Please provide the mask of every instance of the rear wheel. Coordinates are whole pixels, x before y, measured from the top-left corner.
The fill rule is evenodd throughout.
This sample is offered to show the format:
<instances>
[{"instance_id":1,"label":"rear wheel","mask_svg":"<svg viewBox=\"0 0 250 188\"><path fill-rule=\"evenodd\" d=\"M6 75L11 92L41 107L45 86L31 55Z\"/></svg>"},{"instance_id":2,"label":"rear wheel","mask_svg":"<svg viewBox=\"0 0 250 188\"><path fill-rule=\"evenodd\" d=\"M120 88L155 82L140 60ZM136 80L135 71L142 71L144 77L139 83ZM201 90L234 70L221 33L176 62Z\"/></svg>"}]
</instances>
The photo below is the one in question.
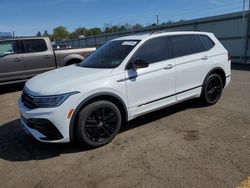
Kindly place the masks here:
<instances>
[{"instance_id":1,"label":"rear wheel","mask_svg":"<svg viewBox=\"0 0 250 188\"><path fill-rule=\"evenodd\" d=\"M221 77L217 74L210 74L205 80L203 85L203 89L201 98L204 104L208 105L212 105L217 103L221 96L223 88L223 83Z\"/></svg>"},{"instance_id":2,"label":"rear wheel","mask_svg":"<svg viewBox=\"0 0 250 188\"><path fill-rule=\"evenodd\" d=\"M77 130L76 134L78 139L81 143L90 147L99 147L104 145L108 143L116 136L120 129L121 125L121 114L117 106L112 103L108 101L98 101L88 105L83 109L80 111L78 121Z\"/></svg>"}]
</instances>

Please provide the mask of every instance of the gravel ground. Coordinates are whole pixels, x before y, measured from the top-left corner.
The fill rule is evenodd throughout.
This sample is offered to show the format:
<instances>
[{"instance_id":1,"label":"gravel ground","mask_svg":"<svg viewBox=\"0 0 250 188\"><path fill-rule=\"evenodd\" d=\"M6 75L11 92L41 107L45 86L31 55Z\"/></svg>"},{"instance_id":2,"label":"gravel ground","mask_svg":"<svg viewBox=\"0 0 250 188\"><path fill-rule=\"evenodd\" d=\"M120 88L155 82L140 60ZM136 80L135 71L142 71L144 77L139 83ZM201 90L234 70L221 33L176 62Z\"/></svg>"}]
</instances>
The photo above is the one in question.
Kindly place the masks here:
<instances>
[{"instance_id":1,"label":"gravel ground","mask_svg":"<svg viewBox=\"0 0 250 188\"><path fill-rule=\"evenodd\" d=\"M249 179L250 173L250 71L238 70L232 70L232 81L229 87L225 89L224 93L218 104L210 107L201 107L193 101L186 102L152 113L129 122L121 132L109 145L93 150L88 150L75 144L42 144L25 135L20 127L17 100L20 95L21 86L12 86L15 88L1 88L0 103L0 182L1 187L124 187L216 187L225 188L241 186L250 187Z\"/></svg>"}]
</instances>

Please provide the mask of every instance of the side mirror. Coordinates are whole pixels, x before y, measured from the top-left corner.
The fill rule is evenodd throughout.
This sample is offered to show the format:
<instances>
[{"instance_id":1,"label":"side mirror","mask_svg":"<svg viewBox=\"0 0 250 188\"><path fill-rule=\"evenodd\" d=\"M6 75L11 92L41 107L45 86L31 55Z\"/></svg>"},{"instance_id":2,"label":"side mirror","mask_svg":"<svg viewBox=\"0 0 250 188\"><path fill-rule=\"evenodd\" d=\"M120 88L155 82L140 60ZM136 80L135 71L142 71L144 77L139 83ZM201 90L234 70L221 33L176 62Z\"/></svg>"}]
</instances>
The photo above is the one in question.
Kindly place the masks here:
<instances>
[{"instance_id":1,"label":"side mirror","mask_svg":"<svg viewBox=\"0 0 250 188\"><path fill-rule=\"evenodd\" d=\"M138 58L134 60L132 64L132 67L135 69L145 68L149 66L149 62L148 64L145 59L139 58Z\"/></svg>"}]
</instances>

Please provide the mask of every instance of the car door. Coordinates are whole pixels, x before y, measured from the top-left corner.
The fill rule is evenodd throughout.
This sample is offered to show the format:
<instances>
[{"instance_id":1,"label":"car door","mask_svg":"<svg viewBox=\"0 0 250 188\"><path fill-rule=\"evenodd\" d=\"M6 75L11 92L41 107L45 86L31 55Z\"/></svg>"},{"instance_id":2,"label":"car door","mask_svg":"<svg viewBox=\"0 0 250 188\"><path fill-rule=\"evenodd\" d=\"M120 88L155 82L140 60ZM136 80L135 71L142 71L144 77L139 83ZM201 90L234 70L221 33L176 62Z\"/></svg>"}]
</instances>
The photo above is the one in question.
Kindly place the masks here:
<instances>
[{"instance_id":1,"label":"car door","mask_svg":"<svg viewBox=\"0 0 250 188\"><path fill-rule=\"evenodd\" d=\"M9 41L4 41L0 42L0 82L7 82L11 81L25 78L24 69L24 63L23 54L21 54L19 42L18 40L11 40Z\"/></svg>"},{"instance_id":2,"label":"car door","mask_svg":"<svg viewBox=\"0 0 250 188\"><path fill-rule=\"evenodd\" d=\"M176 101L174 94L175 94L175 67L173 59L171 59L171 53L169 47L169 42L167 37L158 37L145 42L135 53L131 59L128 68L125 72L125 76L129 109L131 116L136 116L167 105ZM149 63L148 67L139 69L135 69L131 64L135 59L142 59Z\"/></svg>"},{"instance_id":3,"label":"car door","mask_svg":"<svg viewBox=\"0 0 250 188\"><path fill-rule=\"evenodd\" d=\"M203 82L205 77L207 73L208 67L210 65L210 61L209 56L206 51L205 47L199 35L192 35L181 35L171 36L170 39L174 57L176 68L176 86L177 100L180 101L194 96L198 96L201 92Z\"/></svg>"},{"instance_id":4,"label":"car door","mask_svg":"<svg viewBox=\"0 0 250 188\"><path fill-rule=\"evenodd\" d=\"M53 50L48 48L46 43L44 39L26 39L22 41L25 49L25 56L24 60L25 64L25 69L29 75L31 77L44 72L52 69L55 68L54 61L54 55Z\"/></svg>"}]
</instances>

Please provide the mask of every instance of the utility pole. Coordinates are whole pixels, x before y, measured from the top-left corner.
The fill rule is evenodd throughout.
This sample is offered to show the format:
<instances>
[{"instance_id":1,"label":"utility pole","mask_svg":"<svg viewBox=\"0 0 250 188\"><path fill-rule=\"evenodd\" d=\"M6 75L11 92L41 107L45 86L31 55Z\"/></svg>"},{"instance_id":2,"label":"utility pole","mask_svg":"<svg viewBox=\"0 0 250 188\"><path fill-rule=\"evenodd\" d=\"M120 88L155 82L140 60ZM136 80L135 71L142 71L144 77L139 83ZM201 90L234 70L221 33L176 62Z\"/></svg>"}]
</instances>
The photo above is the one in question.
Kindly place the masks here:
<instances>
[{"instance_id":1,"label":"utility pole","mask_svg":"<svg viewBox=\"0 0 250 188\"><path fill-rule=\"evenodd\" d=\"M246 4L245 0L243 0L243 18L242 19L244 24L245 18L245 2Z\"/></svg>"},{"instance_id":2,"label":"utility pole","mask_svg":"<svg viewBox=\"0 0 250 188\"><path fill-rule=\"evenodd\" d=\"M247 63L248 59L247 61L248 52L249 40L250 30L249 25L250 27L250 0L248 0L249 6L248 5L247 19L246 28L246 32L245 47L243 61L243 63ZM245 0L244 0L244 4L245 2Z\"/></svg>"},{"instance_id":3,"label":"utility pole","mask_svg":"<svg viewBox=\"0 0 250 188\"><path fill-rule=\"evenodd\" d=\"M112 19L110 23L111 33L113 33L113 24Z\"/></svg>"},{"instance_id":4,"label":"utility pole","mask_svg":"<svg viewBox=\"0 0 250 188\"><path fill-rule=\"evenodd\" d=\"M159 15L156 15L156 25L159 25Z\"/></svg>"}]
</instances>

